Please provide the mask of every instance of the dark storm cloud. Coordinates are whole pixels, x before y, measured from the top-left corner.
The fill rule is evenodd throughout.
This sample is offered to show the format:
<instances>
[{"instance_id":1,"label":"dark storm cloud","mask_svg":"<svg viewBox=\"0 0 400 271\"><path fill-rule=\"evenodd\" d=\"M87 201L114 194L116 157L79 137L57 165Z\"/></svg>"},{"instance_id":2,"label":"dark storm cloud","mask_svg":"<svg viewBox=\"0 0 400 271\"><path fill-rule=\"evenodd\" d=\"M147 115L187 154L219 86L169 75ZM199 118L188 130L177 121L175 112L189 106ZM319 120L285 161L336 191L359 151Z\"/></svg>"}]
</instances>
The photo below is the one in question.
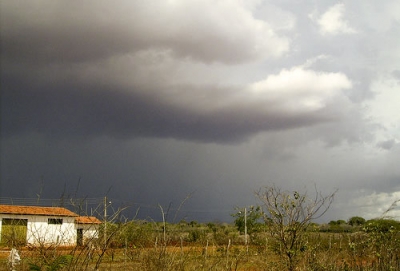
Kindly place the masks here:
<instances>
[{"instance_id":1,"label":"dark storm cloud","mask_svg":"<svg viewBox=\"0 0 400 271\"><path fill-rule=\"evenodd\" d=\"M2 53L4 58L19 61L38 64L53 63L83 62L115 55L131 53L148 48L162 48L170 50L176 55L183 57L191 57L199 61L236 63L249 61L264 55L278 55L287 49L287 41L276 36L271 29L254 19L236 4L222 4L209 5L200 1L196 1L190 4L182 3L175 5L166 1L156 1L150 5L146 5L138 1L120 1L115 5L108 2L97 1L81 3L41 1L32 1L21 5L16 2L9 1L2 4ZM259 30L252 29L256 24L258 28L266 28ZM258 35L265 34L264 38ZM235 31L230 30L235 26Z\"/></svg>"},{"instance_id":2,"label":"dark storm cloud","mask_svg":"<svg viewBox=\"0 0 400 271\"><path fill-rule=\"evenodd\" d=\"M120 138L139 137L169 137L201 141L208 141L225 142L241 140L250 135L265 130L286 129L306 125L310 125L331 119L322 113L318 114L278 114L272 110L265 110L251 109L247 107L230 107L207 113L191 111L184 108L174 107L150 97L133 92L120 91L99 86L77 85L68 83L62 86L54 86L58 90L41 87L32 87L15 82L13 85L5 84L2 89L2 115L7 117L2 120L3 135L7 137L22 133L37 133L56 138L108 136Z\"/></svg>"},{"instance_id":3,"label":"dark storm cloud","mask_svg":"<svg viewBox=\"0 0 400 271\"><path fill-rule=\"evenodd\" d=\"M73 190L80 177L83 196L102 196L113 186L111 197L155 206L156 213L158 203L180 202L189 192L196 191L190 208L203 211L208 218L214 217L214 211L223 210L225 217L237 205L255 204L252 191L272 181L287 189L304 186L305 182L315 180L323 192L339 187L337 220L360 214L360 210L348 211L351 199L358 198L361 206L371 198L384 199L387 191L399 191L399 110L398 103L399 61L398 40L400 5L397 0L385 0L375 5L359 0L346 3L334 3L326 1L194 0L59 1L0 1L1 67L1 161L0 196L34 197L40 188L41 175L45 181L45 197L54 198L63 193L63 184ZM372 217L378 212L369 210L361 215Z\"/></svg>"},{"instance_id":4,"label":"dark storm cloud","mask_svg":"<svg viewBox=\"0 0 400 271\"><path fill-rule=\"evenodd\" d=\"M278 56L287 49L287 39L278 37L268 25L255 19L238 4L225 2L209 5L198 2L177 5L161 2L151 7L136 1L121 2L117 7L101 1L95 5L45 1L41 2L31 2L21 5L15 2L2 3L1 55L3 64L2 71L2 117L3 134L8 135L19 132L37 132L52 136L80 135L85 136L106 135L120 137L140 136L169 137L207 141L224 141L239 140L251 134L270 129L283 129L316 123L323 120L324 116L302 114L298 115L261 108L272 106L259 104L254 109L254 103L232 104L220 108L214 105L212 110L195 111L183 102L179 104L166 102L166 98L177 88L182 92L209 93L206 100L228 99L220 93L229 93L224 87L192 83L179 83L179 78L163 78L169 67L164 68L147 79L142 79L147 67L153 68L159 60L144 56L143 63L137 63L138 56L145 52L167 52L172 59L171 66L181 57L191 62L218 62L231 64L251 61L269 56ZM118 79L121 69L128 79L128 83L121 83ZM101 70L101 75L85 74L88 70ZM205 11L207 19L199 15L199 10ZM132 56L133 62L123 63ZM165 80L178 81L173 84Z\"/></svg>"},{"instance_id":5,"label":"dark storm cloud","mask_svg":"<svg viewBox=\"0 0 400 271\"><path fill-rule=\"evenodd\" d=\"M14 2L3 3L2 30L2 117L3 135L10 136L16 133L37 133L57 137L80 136L84 137L107 136L122 138L137 137L167 137L208 142L212 141L221 142L240 141L251 135L264 131L287 129L311 125L337 119L325 101L332 98L329 93L333 89L315 89L314 85L320 81L334 80L337 76L342 83L333 87L335 91L351 86L346 76L335 74L320 74L300 69L285 71L261 82L248 82L242 85L229 84L230 78L212 78L215 66L209 62L219 62L227 68L234 64L279 56L288 49L288 40L277 36L271 27L263 21L254 19L250 13L237 3L219 2L214 5L205 4L200 1L187 4L160 3L152 7L143 4L139 1L123 2L118 7L102 2L95 5L40 1L22 6ZM290 95L296 92L296 88L283 83L291 77L300 85L299 93L309 86L313 91L305 91L304 97L299 97L299 103L292 106L296 101ZM310 78L304 82L298 80L298 72ZM206 19L199 15L199 10L205 11Z\"/></svg>"},{"instance_id":6,"label":"dark storm cloud","mask_svg":"<svg viewBox=\"0 0 400 271\"><path fill-rule=\"evenodd\" d=\"M396 142L394 139L390 139L392 140L389 140L381 142L378 143L377 146L385 150L389 150L393 148L395 146Z\"/></svg>"}]
</instances>

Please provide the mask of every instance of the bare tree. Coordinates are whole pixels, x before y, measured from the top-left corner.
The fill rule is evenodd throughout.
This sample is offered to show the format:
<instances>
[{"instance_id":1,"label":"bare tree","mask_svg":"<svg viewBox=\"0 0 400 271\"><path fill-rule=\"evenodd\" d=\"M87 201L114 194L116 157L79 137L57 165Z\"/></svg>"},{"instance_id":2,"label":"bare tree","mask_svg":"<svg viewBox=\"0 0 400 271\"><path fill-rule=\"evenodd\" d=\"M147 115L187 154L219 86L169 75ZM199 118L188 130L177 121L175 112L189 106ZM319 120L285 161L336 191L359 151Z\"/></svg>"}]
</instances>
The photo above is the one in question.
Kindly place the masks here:
<instances>
[{"instance_id":1,"label":"bare tree","mask_svg":"<svg viewBox=\"0 0 400 271\"><path fill-rule=\"evenodd\" d=\"M299 253L305 250L306 246L306 241L305 237L307 228L311 221L324 215L331 205L337 190L327 196L323 196L315 187L315 196L309 197L307 192L301 193L297 191L286 191L272 185L260 189L255 195L261 200L263 206L264 218L269 227L272 236L279 244L280 255L286 260L287 266L290 271L295 270Z\"/></svg>"}]
</instances>

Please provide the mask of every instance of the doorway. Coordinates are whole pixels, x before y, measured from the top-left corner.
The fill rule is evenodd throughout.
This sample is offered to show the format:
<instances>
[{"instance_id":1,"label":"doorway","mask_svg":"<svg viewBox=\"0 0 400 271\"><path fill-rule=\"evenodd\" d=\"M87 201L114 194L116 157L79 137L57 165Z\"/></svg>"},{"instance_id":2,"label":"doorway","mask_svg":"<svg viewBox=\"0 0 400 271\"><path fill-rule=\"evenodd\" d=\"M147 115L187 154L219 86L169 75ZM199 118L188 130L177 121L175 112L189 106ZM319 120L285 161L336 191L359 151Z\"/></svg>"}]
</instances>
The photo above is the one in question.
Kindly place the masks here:
<instances>
[{"instance_id":1,"label":"doorway","mask_svg":"<svg viewBox=\"0 0 400 271\"><path fill-rule=\"evenodd\" d=\"M77 229L77 244L78 246L82 246L83 244L83 229Z\"/></svg>"}]
</instances>

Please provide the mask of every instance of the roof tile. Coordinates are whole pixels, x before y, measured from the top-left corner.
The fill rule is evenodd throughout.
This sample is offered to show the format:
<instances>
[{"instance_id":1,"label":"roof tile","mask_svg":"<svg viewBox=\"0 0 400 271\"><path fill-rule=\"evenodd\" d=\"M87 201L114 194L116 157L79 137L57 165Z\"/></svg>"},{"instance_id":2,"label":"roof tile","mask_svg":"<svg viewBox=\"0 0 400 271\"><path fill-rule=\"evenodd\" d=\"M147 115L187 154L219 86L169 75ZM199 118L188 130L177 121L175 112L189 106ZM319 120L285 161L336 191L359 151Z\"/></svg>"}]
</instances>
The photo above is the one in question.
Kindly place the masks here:
<instances>
[{"instance_id":1,"label":"roof tile","mask_svg":"<svg viewBox=\"0 0 400 271\"><path fill-rule=\"evenodd\" d=\"M5 214L26 215L34 215L55 216L59 216L76 217L79 216L75 213L65 208L59 207L50 207L28 206L6 205L0 205L0 214Z\"/></svg>"},{"instance_id":2,"label":"roof tile","mask_svg":"<svg viewBox=\"0 0 400 271\"><path fill-rule=\"evenodd\" d=\"M80 216L75 219L75 223L80 224L101 224L102 222L98 219L96 217L90 216Z\"/></svg>"}]
</instances>

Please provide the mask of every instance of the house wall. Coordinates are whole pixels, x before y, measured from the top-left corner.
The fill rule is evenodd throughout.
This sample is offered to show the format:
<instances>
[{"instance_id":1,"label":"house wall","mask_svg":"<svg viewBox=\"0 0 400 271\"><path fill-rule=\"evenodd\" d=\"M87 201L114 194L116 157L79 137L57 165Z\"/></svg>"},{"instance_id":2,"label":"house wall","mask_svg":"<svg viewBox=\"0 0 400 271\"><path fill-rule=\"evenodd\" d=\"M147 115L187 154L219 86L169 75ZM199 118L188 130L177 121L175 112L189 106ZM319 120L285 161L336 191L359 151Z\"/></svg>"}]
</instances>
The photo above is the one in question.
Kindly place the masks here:
<instances>
[{"instance_id":1,"label":"house wall","mask_svg":"<svg viewBox=\"0 0 400 271\"><path fill-rule=\"evenodd\" d=\"M81 227L83 230L83 238L86 239L93 239L98 238L99 233L98 230L98 226L96 225L92 225L88 224L90 225L83 225L83 227Z\"/></svg>"},{"instance_id":2,"label":"house wall","mask_svg":"<svg viewBox=\"0 0 400 271\"><path fill-rule=\"evenodd\" d=\"M83 244L87 244L89 242L93 241L93 240L98 238L99 234L99 226L96 224L76 224L76 229L82 229L83 231Z\"/></svg>"},{"instance_id":3,"label":"house wall","mask_svg":"<svg viewBox=\"0 0 400 271\"><path fill-rule=\"evenodd\" d=\"M27 228L27 243L34 245L45 244L68 245L75 245L77 236L74 220L76 219L73 217L66 217L44 216L22 215L16 215L0 214L1 221L3 218L20 219L28 219ZM62 224L48 224L48 218L63 219Z\"/></svg>"}]
</instances>

